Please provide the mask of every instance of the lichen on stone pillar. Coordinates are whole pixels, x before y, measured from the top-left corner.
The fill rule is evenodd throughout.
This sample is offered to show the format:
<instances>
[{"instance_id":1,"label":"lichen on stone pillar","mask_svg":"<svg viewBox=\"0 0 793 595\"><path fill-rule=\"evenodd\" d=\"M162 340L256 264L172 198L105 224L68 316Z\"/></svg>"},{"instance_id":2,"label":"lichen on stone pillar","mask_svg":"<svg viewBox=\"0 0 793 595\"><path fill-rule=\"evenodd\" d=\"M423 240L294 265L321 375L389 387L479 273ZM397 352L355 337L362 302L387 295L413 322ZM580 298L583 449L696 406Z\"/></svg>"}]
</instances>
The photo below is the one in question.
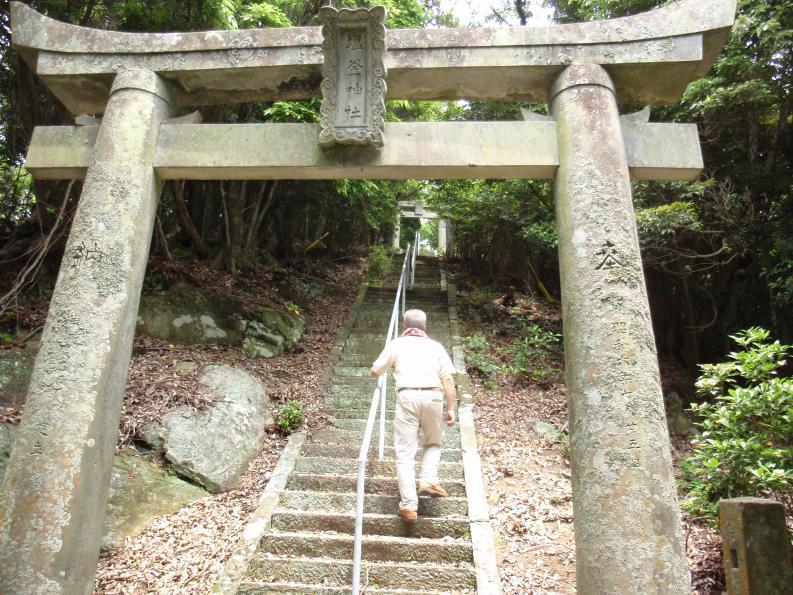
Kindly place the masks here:
<instances>
[{"instance_id":1,"label":"lichen on stone pillar","mask_svg":"<svg viewBox=\"0 0 793 595\"><path fill-rule=\"evenodd\" d=\"M680 520L653 333L642 267L628 167L613 84L605 68L595 64L569 65L551 87L551 113L556 121L560 164L555 179L555 189L570 430L578 593L690 593L686 556L682 545Z\"/></svg>"},{"instance_id":2,"label":"lichen on stone pillar","mask_svg":"<svg viewBox=\"0 0 793 595\"><path fill-rule=\"evenodd\" d=\"M171 112L168 86L153 72L136 69L118 72L113 85L64 254L32 376L24 414L0 494L0 589L4 593L92 593L123 395L131 353L136 317L160 189L153 162L160 126Z\"/></svg>"}]
</instances>

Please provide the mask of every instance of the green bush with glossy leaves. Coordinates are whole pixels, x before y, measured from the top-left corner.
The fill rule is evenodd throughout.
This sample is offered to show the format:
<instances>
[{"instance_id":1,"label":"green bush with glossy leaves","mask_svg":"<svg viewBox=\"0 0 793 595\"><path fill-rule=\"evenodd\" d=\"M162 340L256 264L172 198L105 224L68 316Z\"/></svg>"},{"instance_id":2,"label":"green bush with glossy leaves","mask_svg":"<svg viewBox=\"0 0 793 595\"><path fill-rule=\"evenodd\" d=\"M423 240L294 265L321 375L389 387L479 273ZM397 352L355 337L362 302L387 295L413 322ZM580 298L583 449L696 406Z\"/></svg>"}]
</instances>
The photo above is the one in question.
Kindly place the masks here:
<instances>
[{"instance_id":1,"label":"green bush with glossy leaves","mask_svg":"<svg viewBox=\"0 0 793 595\"><path fill-rule=\"evenodd\" d=\"M694 515L716 517L719 499L745 496L774 497L793 489L793 378L779 378L779 373L792 347L770 339L768 331L754 326L731 337L742 349L729 355L729 362L701 365L702 374L696 382L697 393L707 401L692 405L691 409L699 418L695 423L702 433L693 443L693 454L682 462L688 497L682 505Z\"/></svg>"}]
</instances>

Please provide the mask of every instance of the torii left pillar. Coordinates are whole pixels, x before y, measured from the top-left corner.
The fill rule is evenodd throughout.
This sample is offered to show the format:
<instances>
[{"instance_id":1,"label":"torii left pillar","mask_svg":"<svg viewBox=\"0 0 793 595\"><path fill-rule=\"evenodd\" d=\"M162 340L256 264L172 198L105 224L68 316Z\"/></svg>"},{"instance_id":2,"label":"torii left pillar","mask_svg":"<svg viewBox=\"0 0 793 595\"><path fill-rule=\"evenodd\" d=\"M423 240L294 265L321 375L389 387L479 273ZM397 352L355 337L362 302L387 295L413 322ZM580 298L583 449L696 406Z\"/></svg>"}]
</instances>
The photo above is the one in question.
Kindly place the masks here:
<instances>
[{"instance_id":1,"label":"torii left pillar","mask_svg":"<svg viewBox=\"0 0 793 595\"><path fill-rule=\"evenodd\" d=\"M172 112L166 84L149 70L122 70L115 78L59 273L30 386L26 408L0 494L0 591L7 594L54 593L91 593L101 542L105 508L139 301L161 186L152 166L160 125Z\"/></svg>"}]
</instances>

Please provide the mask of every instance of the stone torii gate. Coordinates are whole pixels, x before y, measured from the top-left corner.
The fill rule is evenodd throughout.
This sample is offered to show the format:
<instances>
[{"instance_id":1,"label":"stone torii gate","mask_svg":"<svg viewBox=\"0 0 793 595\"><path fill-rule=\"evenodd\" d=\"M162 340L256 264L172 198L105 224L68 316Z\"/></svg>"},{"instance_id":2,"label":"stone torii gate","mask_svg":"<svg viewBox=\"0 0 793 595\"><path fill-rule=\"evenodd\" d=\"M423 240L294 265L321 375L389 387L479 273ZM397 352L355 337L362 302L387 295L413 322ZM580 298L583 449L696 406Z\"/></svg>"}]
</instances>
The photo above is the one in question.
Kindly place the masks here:
<instances>
[{"instance_id":1,"label":"stone torii gate","mask_svg":"<svg viewBox=\"0 0 793 595\"><path fill-rule=\"evenodd\" d=\"M114 450L141 288L161 183L163 179L496 178L553 178L555 187L570 424L578 588L581 593L690 593L656 357L631 196L630 180L693 180L703 168L695 126L653 123L619 116L618 103L648 104L676 102L689 82L703 76L718 55L734 19L735 0L683 0L648 13L596 23L491 29L393 30L379 37L390 99L548 100L551 116L518 122L390 123L374 134L374 146L319 146L320 127L297 124L207 125L172 117L184 108L215 104L309 98L322 94L323 36L320 27L195 33L135 34L88 29L55 22L14 1L11 11L13 46L72 114L104 114L99 124L35 129L26 165L36 179L84 178L83 190L50 307L22 421L0 495L0 590L6 593L91 593ZM372 106L364 102L346 105L355 114Z\"/></svg>"},{"instance_id":2,"label":"stone torii gate","mask_svg":"<svg viewBox=\"0 0 793 595\"><path fill-rule=\"evenodd\" d=\"M425 210L424 201L402 201L398 202L399 212L395 229L393 244L393 248L399 248L400 230L400 220L404 218L407 219L437 219L438 231L438 253L442 255L446 254L448 250L447 239L447 220L440 217L437 212Z\"/></svg>"}]
</instances>

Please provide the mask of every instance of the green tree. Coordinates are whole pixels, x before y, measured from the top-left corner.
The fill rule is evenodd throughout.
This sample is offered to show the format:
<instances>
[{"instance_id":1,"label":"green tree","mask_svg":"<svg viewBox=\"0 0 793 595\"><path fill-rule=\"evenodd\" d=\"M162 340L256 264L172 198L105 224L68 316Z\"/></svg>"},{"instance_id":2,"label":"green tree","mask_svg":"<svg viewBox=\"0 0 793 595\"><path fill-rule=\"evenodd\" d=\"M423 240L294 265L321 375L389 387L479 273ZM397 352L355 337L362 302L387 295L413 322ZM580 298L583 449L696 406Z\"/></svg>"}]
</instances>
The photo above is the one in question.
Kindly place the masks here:
<instances>
[{"instance_id":1,"label":"green tree","mask_svg":"<svg viewBox=\"0 0 793 595\"><path fill-rule=\"evenodd\" d=\"M703 432L693 443L693 453L683 463L689 497L683 504L693 513L716 517L718 500L741 496L778 496L793 489L793 378L779 378L778 374L793 347L769 340L769 332L759 328L750 328L731 337L741 349L730 354L727 362L703 365L696 387L699 395L708 400L691 406L698 418L697 425Z\"/></svg>"}]
</instances>

